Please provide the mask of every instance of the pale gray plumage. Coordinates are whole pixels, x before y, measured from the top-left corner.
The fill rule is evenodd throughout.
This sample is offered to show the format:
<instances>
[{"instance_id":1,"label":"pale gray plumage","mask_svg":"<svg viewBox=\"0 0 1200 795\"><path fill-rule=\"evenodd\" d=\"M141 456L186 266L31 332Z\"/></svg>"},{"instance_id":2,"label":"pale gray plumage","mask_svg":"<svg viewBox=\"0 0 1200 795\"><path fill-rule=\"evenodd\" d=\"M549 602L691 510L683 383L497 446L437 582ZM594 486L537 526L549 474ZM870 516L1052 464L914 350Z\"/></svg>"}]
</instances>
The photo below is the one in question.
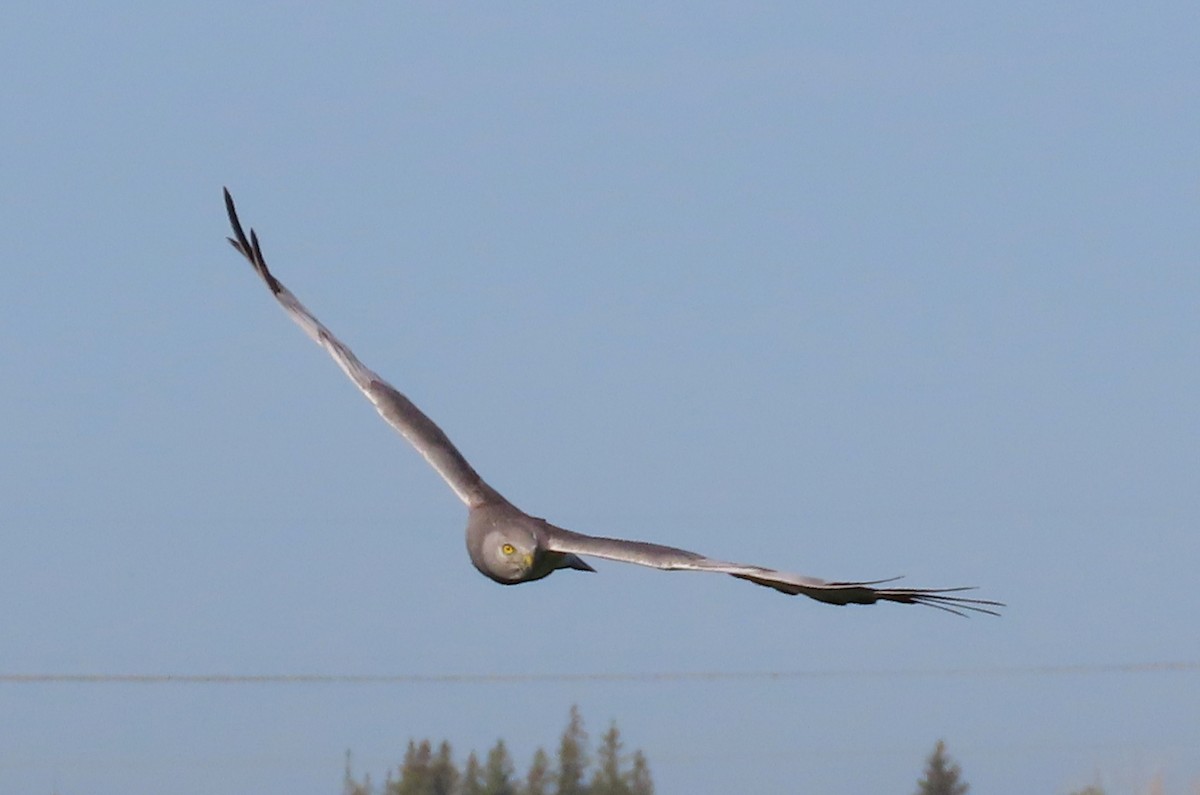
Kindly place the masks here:
<instances>
[{"instance_id":1,"label":"pale gray plumage","mask_svg":"<svg viewBox=\"0 0 1200 795\"><path fill-rule=\"evenodd\" d=\"M875 587L891 581L835 582L760 567L711 559L690 551L644 542L590 536L560 528L518 509L484 481L451 442L444 432L406 397L358 360L356 356L304 307L288 289L269 272L253 228L247 238L240 223L228 189L224 199L235 236L228 241L247 258L291 318L328 353L375 406L378 412L419 451L468 507L467 546L473 564L484 575L504 585L538 580L561 568L595 571L577 555L586 555L669 570L709 571L723 573L794 595L801 594L829 604L871 604L880 601L927 605L962 615L964 610L995 615L999 602L954 595L969 588L932 589Z\"/></svg>"}]
</instances>

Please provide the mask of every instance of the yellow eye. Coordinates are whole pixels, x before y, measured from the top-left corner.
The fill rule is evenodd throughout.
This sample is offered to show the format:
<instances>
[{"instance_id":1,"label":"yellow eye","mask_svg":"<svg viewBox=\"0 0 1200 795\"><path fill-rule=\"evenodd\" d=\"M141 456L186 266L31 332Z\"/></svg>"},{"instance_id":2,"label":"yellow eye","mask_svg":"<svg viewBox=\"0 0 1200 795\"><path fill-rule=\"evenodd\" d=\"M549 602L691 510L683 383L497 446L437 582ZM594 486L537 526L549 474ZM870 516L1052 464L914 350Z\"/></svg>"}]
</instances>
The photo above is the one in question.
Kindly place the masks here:
<instances>
[{"instance_id":1,"label":"yellow eye","mask_svg":"<svg viewBox=\"0 0 1200 795\"><path fill-rule=\"evenodd\" d=\"M512 555L516 551L514 546L506 542L501 548L502 552L506 555Z\"/></svg>"}]
</instances>

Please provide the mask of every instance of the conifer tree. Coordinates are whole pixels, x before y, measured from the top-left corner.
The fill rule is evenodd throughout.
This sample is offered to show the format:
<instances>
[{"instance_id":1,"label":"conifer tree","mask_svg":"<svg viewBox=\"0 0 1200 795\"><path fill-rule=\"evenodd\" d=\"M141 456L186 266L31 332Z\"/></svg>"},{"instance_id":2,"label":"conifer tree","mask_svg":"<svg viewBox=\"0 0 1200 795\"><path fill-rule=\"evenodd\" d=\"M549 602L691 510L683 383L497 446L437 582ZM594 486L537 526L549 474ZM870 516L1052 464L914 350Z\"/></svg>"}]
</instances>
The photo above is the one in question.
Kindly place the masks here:
<instances>
[{"instance_id":1,"label":"conifer tree","mask_svg":"<svg viewBox=\"0 0 1200 795\"><path fill-rule=\"evenodd\" d=\"M550 768L550 758L544 749L539 747L535 753L526 778L523 795L549 795L549 787L552 775Z\"/></svg>"},{"instance_id":2,"label":"conifer tree","mask_svg":"<svg viewBox=\"0 0 1200 795\"><path fill-rule=\"evenodd\" d=\"M483 782L483 771L473 750L468 756L465 768L462 776L461 795L485 795L485 790Z\"/></svg>"},{"instance_id":3,"label":"conifer tree","mask_svg":"<svg viewBox=\"0 0 1200 795\"><path fill-rule=\"evenodd\" d=\"M399 773L399 780L389 781L385 789L385 795L431 795L431 771L432 751L430 741L426 739L418 743L410 739Z\"/></svg>"},{"instance_id":4,"label":"conifer tree","mask_svg":"<svg viewBox=\"0 0 1200 795\"><path fill-rule=\"evenodd\" d=\"M634 751L632 769L630 775L630 789L631 795L653 795L654 789L646 757L641 750Z\"/></svg>"},{"instance_id":5,"label":"conifer tree","mask_svg":"<svg viewBox=\"0 0 1200 795\"><path fill-rule=\"evenodd\" d=\"M347 750L345 756L345 764L343 782L343 795L371 795L372 788L370 774L365 774L363 782L358 782L354 777L352 771L352 759L351 752Z\"/></svg>"},{"instance_id":6,"label":"conifer tree","mask_svg":"<svg viewBox=\"0 0 1200 795\"><path fill-rule=\"evenodd\" d=\"M516 795L516 787L513 781L514 766L503 739L499 739L494 747L489 751L484 768L485 795Z\"/></svg>"},{"instance_id":7,"label":"conifer tree","mask_svg":"<svg viewBox=\"0 0 1200 795\"><path fill-rule=\"evenodd\" d=\"M590 789L591 795L630 795L625 773L621 769L621 756L622 744L615 720L602 738L597 753L599 766L594 775Z\"/></svg>"},{"instance_id":8,"label":"conifer tree","mask_svg":"<svg viewBox=\"0 0 1200 795\"><path fill-rule=\"evenodd\" d=\"M561 738L558 756L557 795L585 795L586 789L584 775L589 763L586 745L587 737L580 712L577 705L572 705L569 715L569 722Z\"/></svg>"},{"instance_id":9,"label":"conifer tree","mask_svg":"<svg viewBox=\"0 0 1200 795\"><path fill-rule=\"evenodd\" d=\"M430 782L430 795L454 795L458 783L459 773L453 761L452 749L448 741L443 740L429 766Z\"/></svg>"},{"instance_id":10,"label":"conifer tree","mask_svg":"<svg viewBox=\"0 0 1200 795\"><path fill-rule=\"evenodd\" d=\"M944 741L939 739L934 750L927 759L924 777L918 783L917 795L965 795L969 788L968 784L961 780L961 770L958 764L953 762L946 753Z\"/></svg>"}]
</instances>

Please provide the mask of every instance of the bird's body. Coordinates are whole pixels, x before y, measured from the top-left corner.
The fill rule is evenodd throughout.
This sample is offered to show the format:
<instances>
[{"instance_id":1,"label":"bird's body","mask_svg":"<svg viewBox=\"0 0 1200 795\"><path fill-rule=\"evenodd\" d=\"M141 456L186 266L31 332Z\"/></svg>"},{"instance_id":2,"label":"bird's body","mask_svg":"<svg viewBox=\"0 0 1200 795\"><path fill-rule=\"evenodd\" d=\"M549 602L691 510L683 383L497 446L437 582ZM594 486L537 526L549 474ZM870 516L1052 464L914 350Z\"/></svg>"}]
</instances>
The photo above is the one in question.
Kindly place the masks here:
<instances>
[{"instance_id":1,"label":"bird's body","mask_svg":"<svg viewBox=\"0 0 1200 795\"><path fill-rule=\"evenodd\" d=\"M566 530L520 510L484 481L436 423L394 387L360 362L353 352L316 319L268 269L253 229L247 237L238 219L232 198L226 189L225 202L235 237L228 241L247 258L290 317L327 352L373 404L382 417L406 438L443 478L468 508L466 539L470 559L477 570L495 582L508 585L539 580L560 569L595 571L578 556L585 555L662 569L720 572L792 595L803 595L830 604L873 604L878 601L921 604L960 614L965 611L994 614L1000 603L957 595L970 588L935 589L876 587L891 581L832 582L757 566L719 561L690 551L646 542L593 536Z\"/></svg>"}]
</instances>

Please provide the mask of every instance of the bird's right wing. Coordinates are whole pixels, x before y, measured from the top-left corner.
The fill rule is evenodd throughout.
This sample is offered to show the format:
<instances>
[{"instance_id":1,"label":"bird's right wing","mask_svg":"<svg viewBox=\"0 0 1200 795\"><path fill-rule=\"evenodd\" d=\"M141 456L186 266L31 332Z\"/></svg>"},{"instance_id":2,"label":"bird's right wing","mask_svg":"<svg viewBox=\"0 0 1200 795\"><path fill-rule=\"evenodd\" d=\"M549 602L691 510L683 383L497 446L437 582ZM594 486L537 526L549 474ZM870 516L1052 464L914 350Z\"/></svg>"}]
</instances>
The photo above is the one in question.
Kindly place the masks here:
<instances>
[{"instance_id":1,"label":"bird's right wing","mask_svg":"<svg viewBox=\"0 0 1200 795\"><path fill-rule=\"evenodd\" d=\"M239 221L231 195L226 188L224 196L229 218L235 237L227 239L251 264L289 316L315 341L325 349L339 366L375 406L382 417L408 440L443 478L468 507L475 507L485 502L503 498L480 477L439 427L404 395L363 364L353 352L308 311L288 289L272 275L265 262L254 229L247 238Z\"/></svg>"},{"instance_id":2,"label":"bird's right wing","mask_svg":"<svg viewBox=\"0 0 1200 795\"><path fill-rule=\"evenodd\" d=\"M880 587L893 580L830 582L817 578L750 565L715 560L691 551L647 542L591 536L546 524L544 542L547 548L557 552L596 557L668 570L706 571L723 573L792 595L804 595L819 601L835 605L858 604L873 604L879 601L926 605L961 615L966 611L998 615L995 608L1004 606L1001 602L963 597L954 594L974 588L964 587L935 589Z\"/></svg>"}]
</instances>

